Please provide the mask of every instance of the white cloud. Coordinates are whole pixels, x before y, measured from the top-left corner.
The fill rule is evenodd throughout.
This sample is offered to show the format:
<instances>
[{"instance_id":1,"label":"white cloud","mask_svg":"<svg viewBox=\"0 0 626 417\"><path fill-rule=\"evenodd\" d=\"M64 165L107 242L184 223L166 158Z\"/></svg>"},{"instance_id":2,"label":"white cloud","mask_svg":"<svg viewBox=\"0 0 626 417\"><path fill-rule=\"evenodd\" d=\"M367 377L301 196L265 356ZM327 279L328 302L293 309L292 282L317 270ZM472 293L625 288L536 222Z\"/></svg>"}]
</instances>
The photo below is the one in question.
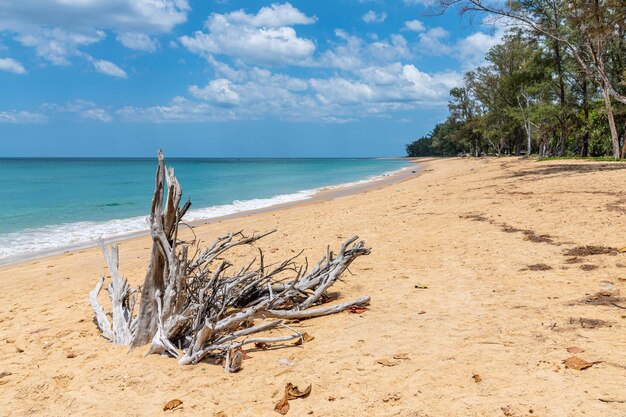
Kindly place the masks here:
<instances>
[{"instance_id":1,"label":"white cloud","mask_svg":"<svg viewBox=\"0 0 626 417\"><path fill-rule=\"evenodd\" d=\"M84 119L94 120L104 122L109 122L113 120L112 116L104 109L97 106L97 104L91 101L81 99L77 99L62 105L54 103L44 103L40 108L47 113L57 114L64 113L74 114Z\"/></svg>"},{"instance_id":2,"label":"white cloud","mask_svg":"<svg viewBox=\"0 0 626 417\"><path fill-rule=\"evenodd\" d=\"M190 97L176 97L168 104L149 107L125 107L116 111L121 120L149 122L213 121L251 120L272 117L292 121L318 121L336 123L358 120L367 117L388 117L390 112L428 106L444 106L447 102L449 89L460 84L462 75L454 72L427 74L412 66L397 62L382 66L370 66L357 69L345 75L336 75L328 77L300 78L255 67L235 72L235 80L224 76L211 80L204 86L191 85L188 90Z\"/></svg>"},{"instance_id":3,"label":"white cloud","mask_svg":"<svg viewBox=\"0 0 626 417\"><path fill-rule=\"evenodd\" d=\"M229 120L228 112L222 112L218 118L214 108L208 104L191 101L183 97L176 97L168 104L144 108L128 106L121 108L115 112L122 120L132 122L150 122L154 123L177 122L198 122L216 120ZM234 120L233 115L229 119Z\"/></svg>"},{"instance_id":4,"label":"white cloud","mask_svg":"<svg viewBox=\"0 0 626 417\"><path fill-rule=\"evenodd\" d=\"M95 108L82 111L79 115L83 118L104 122L108 122L112 121L112 117L103 109L99 108Z\"/></svg>"},{"instance_id":5,"label":"white cloud","mask_svg":"<svg viewBox=\"0 0 626 417\"><path fill-rule=\"evenodd\" d=\"M447 101L449 90L461 82L461 75L453 72L430 74L421 71L413 65L396 62L385 66L364 68L359 71L357 79L337 78L312 80L311 84L318 94L321 102L327 104L358 105L358 112L382 114L391 109L410 108L427 105L444 105ZM359 117L355 113L352 117Z\"/></svg>"},{"instance_id":6,"label":"white cloud","mask_svg":"<svg viewBox=\"0 0 626 417\"><path fill-rule=\"evenodd\" d=\"M311 57L315 50L315 43L308 39L298 37L297 33L291 26L297 24L311 24L316 20L303 14L288 3L280 5L274 4L270 7L264 7L255 15L248 14L241 10L225 14L212 14L205 23L206 32L198 31L191 36L181 36L180 41L189 51L208 58L213 55L227 55L249 64L278 65L300 64Z\"/></svg>"},{"instance_id":7,"label":"white cloud","mask_svg":"<svg viewBox=\"0 0 626 417\"><path fill-rule=\"evenodd\" d=\"M456 46L457 56L462 66L466 70L470 70L484 64L486 53L493 47L501 43L507 31L510 27L519 26L519 23L503 18L495 18L488 16L483 20L482 25L486 28L491 29L489 33L481 31L473 33L466 37L458 40Z\"/></svg>"},{"instance_id":8,"label":"white cloud","mask_svg":"<svg viewBox=\"0 0 626 417\"><path fill-rule=\"evenodd\" d=\"M187 0L45 0L20 0L19 2L11 1L0 1L0 33L6 32L23 45L35 48L36 55L55 65L68 65L72 56L83 56L79 48L99 42L105 38L107 31L117 32L122 43L128 47L136 49L151 50L155 47L150 38L128 34L157 34L169 32L176 25L185 22L190 8Z\"/></svg>"},{"instance_id":9,"label":"white cloud","mask_svg":"<svg viewBox=\"0 0 626 417\"><path fill-rule=\"evenodd\" d=\"M46 116L42 114L34 112L26 111L20 111L10 110L8 111L0 111L0 123L21 124L44 123L48 120Z\"/></svg>"},{"instance_id":10,"label":"white cloud","mask_svg":"<svg viewBox=\"0 0 626 417\"><path fill-rule=\"evenodd\" d=\"M126 47L131 49L144 51L149 52L154 52L158 46L158 42L147 34L139 32L126 32L118 34L117 39L120 43Z\"/></svg>"},{"instance_id":11,"label":"white cloud","mask_svg":"<svg viewBox=\"0 0 626 417\"><path fill-rule=\"evenodd\" d=\"M19 2L9 1L0 2L0 30L10 30L20 33L27 32L34 28L58 28L77 33L90 34L97 30L132 31L151 33L161 33L168 32L176 25L185 22L190 8L187 0L45 0L20 0Z\"/></svg>"},{"instance_id":12,"label":"white cloud","mask_svg":"<svg viewBox=\"0 0 626 417\"><path fill-rule=\"evenodd\" d=\"M25 74L26 71L23 65L19 62L11 58L0 58L0 71L12 72L16 74Z\"/></svg>"},{"instance_id":13,"label":"white cloud","mask_svg":"<svg viewBox=\"0 0 626 417\"><path fill-rule=\"evenodd\" d=\"M230 80L221 78L210 81L205 87L199 87L195 85L190 86L189 90L190 94L197 98L207 101L210 101L222 105L234 105L239 103L241 96L231 88L232 84Z\"/></svg>"},{"instance_id":14,"label":"white cloud","mask_svg":"<svg viewBox=\"0 0 626 417\"><path fill-rule=\"evenodd\" d=\"M230 20L234 22L241 23L249 26L260 27L272 27L291 26L301 24L312 24L317 20L313 17L308 17L289 3L282 4L273 4L269 7L262 7L256 15L251 15L247 14L242 10L236 11L228 14Z\"/></svg>"},{"instance_id":15,"label":"white cloud","mask_svg":"<svg viewBox=\"0 0 626 417\"><path fill-rule=\"evenodd\" d=\"M382 12L378 14L372 10L369 10L367 13L362 16L362 20L367 23L381 23L385 21L387 17L387 16L386 12Z\"/></svg>"},{"instance_id":16,"label":"white cloud","mask_svg":"<svg viewBox=\"0 0 626 417\"><path fill-rule=\"evenodd\" d=\"M424 24L420 21L416 19L414 20L405 21L403 29L406 30L410 31L421 32L425 30L425 28Z\"/></svg>"},{"instance_id":17,"label":"white cloud","mask_svg":"<svg viewBox=\"0 0 626 417\"><path fill-rule=\"evenodd\" d=\"M367 117L389 117L393 111L447 105L450 89L461 84L462 74L452 71L426 73L409 63L414 56L410 45L402 35L394 34L385 39L367 40L338 29L334 32L337 38L322 54L293 62L294 66L315 67L315 77L296 77L253 66L254 61L266 62L249 51L242 53L236 43L240 39L246 39L246 29L258 33L258 29L279 29L266 27L241 26L241 22L255 22L255 16L239 11L234 19L232 15L212 15L207 22L208 32L191 38L183 37L180 42L189 49L206 57L216 75L204 85L192 85L188 87L188 97L176 97L169 104L149 107L126 107L116 111L120 118L129 121L174 122L183 121L223 121L260 119L270 117L293 121L311 120L337 123L357 120ZM422 48L438 46L451 54L454 45L443 44L450 35L440 27L420 34ZM229 56L236 58L231 65L220 61L216 53L224 51L225 41L219 38L223 33L220 28L233 27L239 32L231 35Z\"/></svg>"},{"instance_id":18,"label":"white cloud","mask_svg":"<svg viewBox=\"0 0 626 417\"><path fill-rule=\"evenodd\" d=\"M427 7L428 7L432 6L437 3L437 0L403 0L403 4L411 6L418 5L423 5Z\"/></svg>"},{"instance_id":19,"label":"white cloud","mask_svg":"<svg viewBox=\"0 0 626 417\"><path fill-rule=\"evenodd\" d=\"M93 65L96 70L97 71L106 75L127 79L127 73L122 69L115 64L109 61L105 60L99 60L91 58L89 60Z\"/></svg>"},{"instance_id":20,"label":"white cloud","mask_svg":"<svg viewBox=\"0 0 626 417\"><path fill-rule=\"evenodd\" d=\"M449 37L449 33L443 27L435 27L420 33L418 44L420 51L433 55L444 55L448 54L452 51L452 47L446 43L446 39Z\"/></svg>"},{"instance_id":21,"label":"white cloud","mask_svg":"<svg viewBox=\"0 0 626 417\"><path fill-rule=\"evenodd\" d=\"M15 39L23 45L35 48L37 56L45 59L55 65L68 65L70 56L80 55L79 47L88 45L99 42L107 36L102 30L95 31L88 35L84 34L68 32L58 28L47 28L39 29L37 28L25 34L20 34Z\"/></svg>"},{"instance_id":22,"label":"white cloud","mask_svg":"<svg viewBox=\"0 0 626 417\"><path fill-rule=\"evenodd\" d=\"M290 114L294 115L298 107L303 106L305 101L310 100L307 80L293 77L282 74L276 74L262 68L252 68L248 71L238 73L236 80L221 78L210 81L203 88L193 85L189 87L190 95L219 107L238 107L237 114L241 115L245 114L249 117L255 114L259 115L264 114L283 115Z\"/></svg>"},{"instance_id":23,"label":"white cloud","mask_svg":"<svg viewBox=\"0 0 626 417\"><path fill-rule=\"evenodd\" d=\"M355 70L367 66L382 64L395 61L399 59L408 58L411 56L406 39L403 36L395 34L390 36L389 40L376 40L372 42L367 42L357 36L351 35L342 30L336 30L335 32L340 41L335 45L323 52L317 61L316 65L321 66L335 67L345 70Z\"/></svg>"},{"instance_id":24,"label":"white cloud","mask_svg":"<svg viewBox=\"0 0 626 417\"><path fill-rule=\"evenodd\" d=\"M402 77L410 83L411 87L415 93L420 95L425 98L429 98L442 100L446 100L449 92L452 88L461 84L462 80L462 76L455 72L444 72L431 75L423 72L418 69L413 65L404 65L402 68Z\"/></svg>"},{"instance_id":25,"label":"white cloud","mask_svg":"<svg viewBox=\"0 0 626 417\"><path fill-rule=\"evenodd\" d=\"M485 54L494 46L500 43L502 39L500 34L498 33L491 35L481 32L476 32L460 40L457 45L459 60L465 69L471 69L483 64L485 61Z\"/></svg>"}]
</instances>

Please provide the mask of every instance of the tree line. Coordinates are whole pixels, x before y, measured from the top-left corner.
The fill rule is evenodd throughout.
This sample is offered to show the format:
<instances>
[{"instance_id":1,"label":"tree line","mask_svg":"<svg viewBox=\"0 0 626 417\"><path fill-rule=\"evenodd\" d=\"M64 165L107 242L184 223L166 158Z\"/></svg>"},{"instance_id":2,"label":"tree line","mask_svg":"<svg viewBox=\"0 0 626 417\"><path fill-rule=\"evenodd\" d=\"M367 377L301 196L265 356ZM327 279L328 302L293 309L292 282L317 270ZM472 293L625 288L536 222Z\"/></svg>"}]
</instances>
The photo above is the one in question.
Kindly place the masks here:
<instances>
[{"instance_id":1,"label":"tree line","mask_svg":"<svg viewBox=\"0 0 626 417\"><path fill-rule=\"evenodd\" d=\"M455 8L461 14L479 13L494 19L495 24L506 25L507 31L502 43L491 48L485 58L485 64L464 74L463 85L450 91L449 114L445 121L435 126L431 132L406 146L408 156L441 156L467 153L476 156L484 154L503 155L538 154L542 156L611 156L617 159L626 157L626 0L576 0L572 1L544 0L495 2L490 0L441 0L436 7L440 14Z\"/></svg>"}]
</instances>

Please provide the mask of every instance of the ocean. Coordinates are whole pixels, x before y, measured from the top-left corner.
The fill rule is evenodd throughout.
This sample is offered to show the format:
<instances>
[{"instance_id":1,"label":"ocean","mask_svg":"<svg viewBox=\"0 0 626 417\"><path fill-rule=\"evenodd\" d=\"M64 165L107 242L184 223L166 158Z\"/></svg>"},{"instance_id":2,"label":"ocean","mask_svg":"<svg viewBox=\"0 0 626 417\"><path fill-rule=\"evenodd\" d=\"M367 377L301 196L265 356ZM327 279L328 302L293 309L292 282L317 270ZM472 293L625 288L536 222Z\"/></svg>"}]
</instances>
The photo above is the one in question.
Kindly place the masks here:
<instances>
[{"instance_id":1,"label":"ocean","mask_svg":"<svg viewBox=\"0 0 626 417\"><path fill-rule=\"evenodd\" d=\"M156 158L17 158L13 159L0 159L0 175L2 179L0 190L0 260L90 243L101 237L111 238L148 230L147 218L154 188ZM211 159L171 158L166 160L167 165L173 166L184 191L183 199L191 198L192 207L184 220L189 221L211 218L310 198L321 189L370 181L410 166L409 161L368 159Z\"/></svg>"}]
</instances>

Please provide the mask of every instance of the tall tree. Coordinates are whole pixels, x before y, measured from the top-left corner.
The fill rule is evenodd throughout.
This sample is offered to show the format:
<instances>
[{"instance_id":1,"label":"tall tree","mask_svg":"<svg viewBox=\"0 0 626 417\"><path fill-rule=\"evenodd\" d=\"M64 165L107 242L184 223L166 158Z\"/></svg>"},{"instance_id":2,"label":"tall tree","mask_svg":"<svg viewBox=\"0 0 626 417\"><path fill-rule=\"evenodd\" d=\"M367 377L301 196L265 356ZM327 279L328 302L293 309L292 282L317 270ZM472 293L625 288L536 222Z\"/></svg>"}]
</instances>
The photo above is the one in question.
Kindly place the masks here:
<instances>
[{"instance_id":1,"label":"tall tree","mask_svg":"<svg viewBox=\"0 0 626 417\"><path fill-rule=\"evenodd\" d=\"M439 0L440 13L456 5L461 13L474 12L485 12L511 20L550 39L558 45L554 51L559 57L556 62L560 64L560 45L564 48L591 80L597 84L601 90L610 131L614 158L620 158L619 136L616 127L611 98L626 105L626 93L622 92L611 77L612 70L607 64L607 56L610 50L615 48L615 44L623 41L623 30L626 25L626 0L576 0L572 1L550 0L516 0L503 3L479 0ZM560 86L564 85L560 79ZM562 74L562 68L558 72Z\"/></svg>"}]
</instances>

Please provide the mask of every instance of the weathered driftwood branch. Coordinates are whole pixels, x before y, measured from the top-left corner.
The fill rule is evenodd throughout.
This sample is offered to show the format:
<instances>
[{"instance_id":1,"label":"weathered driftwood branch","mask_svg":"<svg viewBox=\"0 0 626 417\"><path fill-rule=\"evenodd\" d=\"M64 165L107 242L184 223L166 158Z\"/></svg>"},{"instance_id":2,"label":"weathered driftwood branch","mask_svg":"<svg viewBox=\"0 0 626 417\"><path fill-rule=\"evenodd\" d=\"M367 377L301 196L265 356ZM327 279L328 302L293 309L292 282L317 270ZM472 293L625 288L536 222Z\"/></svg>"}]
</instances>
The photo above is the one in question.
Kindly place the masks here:
<instances>
[{"instance_id":1,"label":"weathered driftwood branch","mask_svg":"<svg viewBox=\"0 0 626 417\"><path fill-rule=\"evenodd\" d=\"M219 237L204 250L197 250L190 256L190 244L178 239L179 224L190 206L189 201L181 207L182 189L171 168L166 168L162 155L159 151L154 193L149 220L153 245L148 269L141 290L133 290L120 274L117 247L108 248L104 242L100 243L112 279L107 288L112 307L111 321L97 299L105 279L104 275L91 292L89 298L103 337L114 343L134 347L150 344L147 353L167 354L178 358L181 364L194 364L208 356L225 358L225 370L236 371L242 362L241 346L252 343L278 343L303 337L301 333L284 325L283 319L306 319L340 312L351 306L369 304L369 296L331 306L311 307L323 304L328 299L326 292L357 257L369 254L370 250L355 236L343 243L336 256L328 249L326 255L307 273L307 265L299 266L294 262L298 256L273 265L266 265L263 252L259 248L259 256L236 272L230 273L233 264L221 258L233 247L253 244L275 230L247 237L240 231ZM287 328L291 334L284 335L259 335ZM138 291L141 293L138 314L133 314Z\"/></svg>"}]
</instances>

